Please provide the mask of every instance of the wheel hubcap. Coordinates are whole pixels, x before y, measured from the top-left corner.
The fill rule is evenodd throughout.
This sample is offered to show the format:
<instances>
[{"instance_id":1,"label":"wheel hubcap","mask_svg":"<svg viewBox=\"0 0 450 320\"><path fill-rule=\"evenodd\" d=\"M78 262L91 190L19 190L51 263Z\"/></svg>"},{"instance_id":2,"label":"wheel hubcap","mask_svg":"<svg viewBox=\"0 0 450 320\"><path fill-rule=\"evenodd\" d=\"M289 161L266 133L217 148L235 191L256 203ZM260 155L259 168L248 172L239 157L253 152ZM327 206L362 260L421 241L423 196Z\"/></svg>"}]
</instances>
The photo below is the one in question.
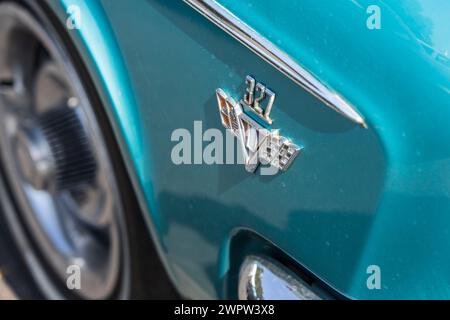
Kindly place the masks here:
<instances>
[{"instance_id":1,"label":"wheel hubcap","mask_svg":"<svg viewBox=\"0 0 450 320\"><path fill-rule=\"evenodd\" d=\"M98 299L111 297L126 280L127 270L126 232L123 222L122 206L107 150L88 98L75 71L64 52L32 16L19 6L11 4L0 4L0 82L0 147L1 159L16 202L19 208L21 225L31 236L31 240L45 263L44 269L51 269L62 285L66 284L68 267L76 263L81 269L81 289L76 292L82 298Z\"/></svg>"},{"instance_id":2,"label":"wheel hubcap","mask_svg":"<svg viewBox=\"0 0 450 320\"><path fill-rule=\"evenodd\" d=\"M18 131L16 137L16 145L15 150L19 168L24 178L37 190L44 190L50 187L50 180L54 173L54 163L50 148L46 139L42 131L36 125L22 125Z\"/></svg>"}]
</instances>

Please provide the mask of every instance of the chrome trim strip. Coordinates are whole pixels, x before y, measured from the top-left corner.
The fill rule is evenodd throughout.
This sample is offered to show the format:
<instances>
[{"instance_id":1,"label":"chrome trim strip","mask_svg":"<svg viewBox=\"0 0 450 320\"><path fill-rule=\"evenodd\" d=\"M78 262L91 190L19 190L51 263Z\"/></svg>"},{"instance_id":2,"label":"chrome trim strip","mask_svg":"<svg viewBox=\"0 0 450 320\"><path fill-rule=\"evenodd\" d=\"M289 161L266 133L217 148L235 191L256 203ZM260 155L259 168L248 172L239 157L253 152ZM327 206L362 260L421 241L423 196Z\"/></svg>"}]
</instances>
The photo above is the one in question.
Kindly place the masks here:
<instances>
[{"instance_id":1,"label":"chrome trim strip","mask_svg":"<svg viewBox=\"0 0 450 320\"><path fill-rule=\"evenodd\" d=\"M297 63L288 55L253 29L238 18L225 8L213 0L182 0L236 39L289 78L337 112L363 127L367 128L364 118L358 113L354 107L347 102L340 96L321 82Z\"/></svg>"}]
</instances>

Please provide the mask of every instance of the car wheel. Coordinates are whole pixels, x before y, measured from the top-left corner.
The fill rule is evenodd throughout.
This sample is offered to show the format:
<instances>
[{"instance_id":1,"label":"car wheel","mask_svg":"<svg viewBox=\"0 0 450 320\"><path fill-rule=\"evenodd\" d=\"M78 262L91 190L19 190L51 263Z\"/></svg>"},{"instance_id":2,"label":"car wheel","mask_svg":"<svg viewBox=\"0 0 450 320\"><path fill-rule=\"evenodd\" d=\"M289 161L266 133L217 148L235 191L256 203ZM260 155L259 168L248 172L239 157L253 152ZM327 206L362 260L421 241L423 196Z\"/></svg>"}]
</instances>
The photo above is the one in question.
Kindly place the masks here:
<instances>
[{"instance_id":1,"label":"car wheel","mask_svg":"<svg viewBox=\"0 0 450 320\"><path fill-rule=\"evenodd\" d=\"M158 297L167 298L175 295L151 241L104 110L92 83L63 27L59 26L49 10L27 2L0 1L0 150L1 172L0 195L4 214L28 270L43 293L50 298L109 299Z\"/></svg>"}]
</instances>

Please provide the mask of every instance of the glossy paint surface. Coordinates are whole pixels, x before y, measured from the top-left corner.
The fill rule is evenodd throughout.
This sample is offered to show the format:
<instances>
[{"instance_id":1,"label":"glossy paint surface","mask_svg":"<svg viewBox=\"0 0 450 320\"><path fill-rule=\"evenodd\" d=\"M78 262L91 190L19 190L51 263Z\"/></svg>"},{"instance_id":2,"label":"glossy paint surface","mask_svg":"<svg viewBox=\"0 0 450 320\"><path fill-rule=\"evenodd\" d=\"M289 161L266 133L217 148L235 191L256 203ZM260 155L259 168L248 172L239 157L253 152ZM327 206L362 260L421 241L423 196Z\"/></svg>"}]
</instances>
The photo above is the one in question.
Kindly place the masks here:
<instances>
[{"instance_id":1,"label":"glossy paint surface","mask_svg":"<svg viewBox=\"0 0 450 320\"><path fill-rule=\"evenodd\" d=\"M169 271L181 293L191 298L226 298L224 287L231 257L229 242L238 230L247 229L261 235L342 294L351 298L450 298L450 130L448 124L450 117L450 23L446 17L450 4L440 0L380 1L382 29L370 31L366 26L368 1L321 0L283 1L253 0L238 1L222 0L222 4L356 106L368 123L369 129L359 128L318 101L181 1L135 0L131 1L113 0L93 1L49 0L64 20L67 6L77 3L82 9L82 29L70 31L84 56L108 107L141 200L150 218L152 229ZM306 149L287 173L271 177L247 174L241 165L174 165L171 160L173 129L186 128L194 135L194 121L203 121L203 130L221 127L214 94L219 86L239 98L244 90L243 80L248 73L272 87L278 95L273 112L274 126ZM366 284L370 264L381 267L381 290L369 290Z\"/></svg>"}]
</instances>

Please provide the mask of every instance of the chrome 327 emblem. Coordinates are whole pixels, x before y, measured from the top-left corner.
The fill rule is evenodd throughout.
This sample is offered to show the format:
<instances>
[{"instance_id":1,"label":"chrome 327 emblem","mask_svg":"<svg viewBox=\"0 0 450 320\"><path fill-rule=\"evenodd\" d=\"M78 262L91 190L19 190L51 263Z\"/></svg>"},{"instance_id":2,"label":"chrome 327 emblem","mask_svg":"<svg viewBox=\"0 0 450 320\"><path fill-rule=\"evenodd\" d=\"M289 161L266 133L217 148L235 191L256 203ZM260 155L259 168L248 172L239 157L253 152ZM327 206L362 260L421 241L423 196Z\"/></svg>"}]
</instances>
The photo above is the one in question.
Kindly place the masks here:
<instances>
[{"instance_id":1,"label":"chrome 327 emblem","mask_svg":"<svg viewBox=\"0 0 450 320\"><path fill-rule=\"evenodd\" d=\"M286 171L300 152L301 148L279 134L279 130L273 130L268 128L273 122L270 116L275 99L275 93L264 85L255 81L251 76L246 76L246 91L243 97L239 102L235 100L222 89L217 89L216 94L222 123L238 140L242 149L242 153L244 157L245 167L248 172L254 172L260 164L268 164L282 171Z\"/></svg>"}]
</instances>

